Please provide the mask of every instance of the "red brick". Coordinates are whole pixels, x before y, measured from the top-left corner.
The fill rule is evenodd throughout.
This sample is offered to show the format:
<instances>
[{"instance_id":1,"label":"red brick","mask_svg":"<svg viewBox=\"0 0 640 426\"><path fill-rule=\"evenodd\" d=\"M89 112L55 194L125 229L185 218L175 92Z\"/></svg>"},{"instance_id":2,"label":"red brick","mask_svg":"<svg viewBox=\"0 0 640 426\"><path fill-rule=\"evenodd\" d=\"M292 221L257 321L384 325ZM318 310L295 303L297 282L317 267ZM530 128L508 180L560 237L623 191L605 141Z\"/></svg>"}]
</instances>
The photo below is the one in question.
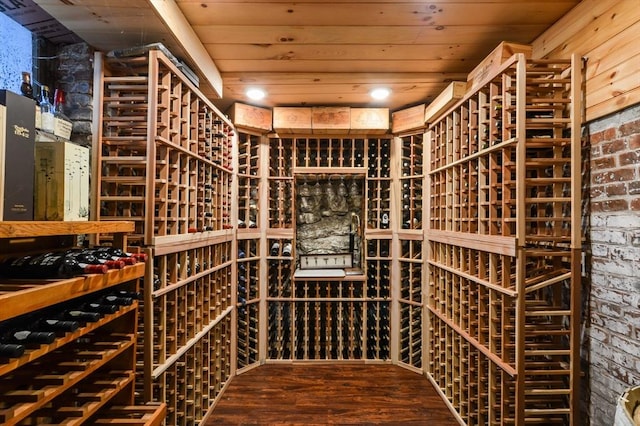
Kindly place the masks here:
<instances>
[{"instance_id":1,"label":"red brick","mask_svg":"<svg viewBox=\"0 0 640 426\"><path fill-rule=\"evenodd\" d=\"M627 168L623 169L617 169L609 170L605 172L596 173L592 175L592 183L598 184L602 184L618 182L631 181L636 179L636 172L634 168Z\"/></svg>"},{"instance_id":2,"label":"red brick","mask_svg":"<svg viewBox=\"0 0 640 426\"><path fill-rule=\"evenodd\" d=\"M640 151L630 151L625 153L621 153L619 156L619 162L620 166L630 165L634 165L640 163Z\"/></svg>"},{"instance_id":3,"label":"red brick","mask_svg":"<svg viewBox=\"0 0 640 426\"><path fill-rule=\"evenodd\" d=\"M635 211L640 211L640 198L633 198L630 203L630 210Z\"/></svg>"},{"instance_id":4,"label":"red brick","mask_svg":"<svg viewBox=\"0 0 640 426\"><path fill-rule=\"evenodd\" d=\"M631 182L628 183L628 194L631 195L635 195L640 194L640 181L636 181L638 180Z\"/></svg>"},{"instance_id":5,"label":"red brick","mask_svg":"<svg viewBox=\"0 0 640 426\"><path fill-rule=\"evenodd\" d=\"M617 184L613 184L607 185L605 187L605 191L606 195L610 196L614 196L627 195L627 185L623 183L615 183Z\"/></svg>"},{"instance_id":6,"label":"red brick","mask_svg":"<svg viewBox=\"0 0 640 426\"><path fill-rule=\"evenodd\" d=\"M628 143L629 148L632 149L639 149L640 147L640 133L633 135L629 138Z\"/></svg>"},{"instance_id":7,"label":"red brick","mask_svg":"<svg viewBox=\"0 0 640 426\"><path fill-rule=\"evenodd\" d=\"M615 154L620 152L626 150L626 145L624 140L620 139L616 139L602 144L602 149L603 155Z\"/></svg>"},{"instance_id":8,"label":"red brick","mask_svg":"<svg viewBox=\"0 0 640 426\"><path fill-rule=\"evenodd\" d=\"M605 186L603 185L592 185L590 188L590 195L592 199L595 198L605 195Z\"/></svg>"},{"instance_id":9,"label":"red brick","mask_svg":"<svg viewBox=\"0 0 640 426\"><path fill-rule=\"evenodd\" d=\"M602 142L610 140L616 137L616 129L612 127L596 133L590 135L590 139L591 145L598 144Z\"/></svg>"},{"instance_id":10,"label":"red brick","mask_svg":"<svg viewBox=\"0 0 640 426\"><path fill-rule=\"evenodd\" d=\"M612 168L616 166L615 162L615 158L612 156L606 156L608 157L603 157L593 160L591 169L605 169Z\"/></svg>"},{"instance_id":11,"label":"red brick","mask_svg":"<svg viewBox=\"0 0 640 426\"><path fill-rule=\"evenodd\" d=\"M616 200L609 200L594 202L591 203L591 208L592 212L602 212L607 211L611 212L616 211L623 211L628 210L629 206L628 202L623 199L618 199ZM638 209L640 209L640 203L638 203Z\"/></svg>"},{"instance_id":12,"label":"red brick","mask_svg":"<svg viewBox=\"0 0 640 426\"><path fill-rule=\"evenodd\" d=\"M634 121L622 124L619 128L620 134L622 137L631 135L640 134L640 119Z\"/></svg>"}]
</instances>

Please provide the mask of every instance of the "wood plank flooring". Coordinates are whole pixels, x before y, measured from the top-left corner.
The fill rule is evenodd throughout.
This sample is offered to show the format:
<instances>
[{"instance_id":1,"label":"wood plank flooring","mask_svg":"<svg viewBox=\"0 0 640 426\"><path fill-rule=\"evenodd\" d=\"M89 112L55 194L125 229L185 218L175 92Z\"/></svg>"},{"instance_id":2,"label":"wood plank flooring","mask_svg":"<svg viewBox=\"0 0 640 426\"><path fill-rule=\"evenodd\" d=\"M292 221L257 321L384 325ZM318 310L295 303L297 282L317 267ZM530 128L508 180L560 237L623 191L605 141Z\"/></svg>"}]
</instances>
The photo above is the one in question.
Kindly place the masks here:
<instances>
[{"instance_id":1,"label":"wood plank flooring","mask_svg":"<svg viewBox=\"0 0 640 426\"><path fill-rule=\"evenodd\" d=\"M459 424L430 383L424 376L394 365L334 364L265 364L234 377L204 426L225 425L329 425L348 424L371 425L411 425L452 426Z\"/></svg>"}]
</instances>

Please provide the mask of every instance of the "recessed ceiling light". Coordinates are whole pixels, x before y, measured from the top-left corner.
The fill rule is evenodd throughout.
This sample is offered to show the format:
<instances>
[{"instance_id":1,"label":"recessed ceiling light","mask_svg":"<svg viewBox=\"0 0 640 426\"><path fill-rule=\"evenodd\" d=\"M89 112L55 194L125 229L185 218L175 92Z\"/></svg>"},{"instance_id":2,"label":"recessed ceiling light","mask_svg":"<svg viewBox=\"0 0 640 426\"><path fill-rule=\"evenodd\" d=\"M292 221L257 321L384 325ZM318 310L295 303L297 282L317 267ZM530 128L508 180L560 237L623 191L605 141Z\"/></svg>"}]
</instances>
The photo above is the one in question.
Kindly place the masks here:
<instances>
[{"instance_id":1,"label":"recessed ceiling light","mask_svg":"<svg viewBox=\"0 0 640 426\"><path fill-rule=\"evenodd\" d=\"M374 99L377 100L381 100L385 99L389 96L391 92L389 89L385 88L376 88L370 92L370 96Z\"/></svg>"},{"instance_id":2,"label":"recessed ceiling light","mask_svg":"<svg viewBox=\"0 0 640 426\"><path fill-rule=\"evenodd\" d=\"M255 100L259 100L263 99L266 95L266 94L263 89L255 88L251 88L247 89L246 94L250 99Z\"/></svg>"}]
</instances>

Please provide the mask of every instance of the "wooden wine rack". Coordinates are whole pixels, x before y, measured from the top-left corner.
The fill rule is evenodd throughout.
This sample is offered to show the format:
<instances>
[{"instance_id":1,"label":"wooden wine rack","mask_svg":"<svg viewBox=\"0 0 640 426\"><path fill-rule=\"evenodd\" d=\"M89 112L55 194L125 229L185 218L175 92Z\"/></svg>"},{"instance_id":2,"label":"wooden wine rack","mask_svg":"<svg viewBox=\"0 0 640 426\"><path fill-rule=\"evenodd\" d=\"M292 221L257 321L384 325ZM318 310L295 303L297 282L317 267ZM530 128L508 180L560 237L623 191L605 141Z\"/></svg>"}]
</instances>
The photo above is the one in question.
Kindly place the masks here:
<instances>
[{"instance_id":1,"label":"wooden wine rack","mask_svg":"<svg viewBox=\"0 0 640 426\"><path fill-rule=\"evenodd\" d=\"M0 421L3 425L88 424L105 424L109 422L133 421L151 426L159 426L164 419L165 406L134 406L134 384L136 373L135 353L138 312L138 300L110 314L104 314L98 321L84 323L77 330L59 334L52 343L29 347L20 358L0 360L0 374L3 384L0 390ZM138 292L140 278L144 277L145 263L139 263L120 270L112 270L103 275L85 275L59 280L14 280L2 279L0 283L0 302L3 308L0 314L0 326L15 324L27 326L30 317L41 319L98 298L115 290ZM3 257L49 250L62 250L76 245L78 234L111 234L111 240L117 243L119 248L126 250L126 234L134 229L131 222L0 222L0 241Z\"/></svg>"},{"instance_id":2,"label":"wooden wine rack","mask_svg":"<svg viewBox=\"0 0 640 426\"><path fill-rule=\"evenodd\" d=\"M255 135L239 131L238 152L238 228L259 228L259 201L261 184L260 183L260 150L261 136Z\"/></svg>"},{"instance_id":3,"label":"wooden wine rack","mask_svg":"<svg viewBox=\"0 0 640 426\"><path fill-rule=\"evenodd\" d=\"M230 331L227 324L223 334L219 329L221 325L229 323L234 306L232 267L234 258L232 254L232 243L226 235L203 237L196 233L184 236L176 244L157 246L147 249L151 262L146 275L154 277L145 281L144 322L143 340L145 349L141 354L145 371L142 392L144 401L161 401L167 403L167 417L169 424L190 425L201 421L226 383L231 370ZM203 351L209 354L205 357Z\"/></svg>"},{"instance_id":4,"label":"wooden wine rack","mask_svg":"<svg viewBox=\"0 0 640 426\"><path fill-rule=\"evenodd\" d=\"M96 77L100 80L97 109L100 124L94 153L97 217L101 220L128 219L136 225L129 242L144 248L149 257L144 284L143 320L139 332L138 366L143 373L135 384L141 402L157 401L166 403L167 425L192 425L200 422L218 397L232 371L231 330L229 324L237 299L235 292L235 228L257 222L252 201L252 187L257 189L258 153L250 149L237 152L242 155L234 158L234 142L238 137L232 124L182 73L162 51L152 49L137 56L97 58ZM239 208L239 215L232 211L232 193L247 201ZM250 142L252 137L243 134L243 142ZM234 173L239 184L235 188Z\"/></svg>"},{"instance_id":5,"label":"wooden wine rack","mask_svg":"<svg viewBox=\"0 0 640 426\"><path fill-rule=\"evenodd\" d=\"M265 240L267 291L267 351L266 358L272 360L386 360L391 358L391 295L392 233L390 218L395 216L390 202L392 183L392 142L390 137L371 138L352 138L336 135L332 137L312 137L270 138L268 157L270 191L268 195L269 223ZM294 227L290 222L294 207L290 203L294 196L294 179L296 174L315 175L363 175L366 190L375 194L375 205L369 205L363 216L363 223L371 223L363 243L364 259L363 274L338 278L294 278L293 273L296 267L296 254L283 254L282 249L287 243L295 243ZM377 226L384 213L388 219L382 227ZM246 322L258 320L250 315Z\"/></svg>"},{"instance_id":6,"label":"wooden wine rack","mask_svg":"<svg viewBox=\"0 0 640 426\"><path fill-rule=\"evenodd\" d=\"M129 220L135 222L135 230L130 236L130 243L141 246L158 244L160 237L183 235L193 232L214 231L231 228L231 208L232 142L235 132L231 123L176 67L160 50L150 50L147 54L133 57L111 58L96 68L101 83L96 97L100 100L98 133L94 151L96 175L95 184L95 218L99 220Z\"/></svg>"},{"instance_id":7,"label":"wooden wine rack","mask_svg":"<svg viewBox=\"0 0 640 426\"><path fill-rule=\"evenodd\" d=\"M261 297L259 282L260 278L260 243L259 239L238 239L237 244L238 248L237 265L237 367L243 368L259 362L259 304Z\"/></svg>"},{"instance_id":8,"label":"wooden wine rack","mask_svg":"<svg viewBox=\"0 0 640 426\"><path fill-rule=\"evenodd\" d=\"M232 328L231 315L226 315L220 317L204 329L193 343L177 354L175 362L156 371L157 375L153 384L154 400L166 401L167 407L167 424L174 425L196 425L205 422L212 406L220 396L226 384L231 379L231 364L229 360L231 354Z\"/></svg>"},{"instance_id":9,"label":"wooden wine rack","mask_svg":"<svg viewBox=\"0 0 640 426\"><path fill-rule=\"evenodd\" d=\"M465 424L578 424L579 330L580 304L580 187L581 65L577 56L565 61L526 60L523 55L515 55L434 123L428 133L429 160L428 187L429 218L426 236L428 243L428 333L431 344L426 368L428 375Z\"/></svg>"}]
</instances>

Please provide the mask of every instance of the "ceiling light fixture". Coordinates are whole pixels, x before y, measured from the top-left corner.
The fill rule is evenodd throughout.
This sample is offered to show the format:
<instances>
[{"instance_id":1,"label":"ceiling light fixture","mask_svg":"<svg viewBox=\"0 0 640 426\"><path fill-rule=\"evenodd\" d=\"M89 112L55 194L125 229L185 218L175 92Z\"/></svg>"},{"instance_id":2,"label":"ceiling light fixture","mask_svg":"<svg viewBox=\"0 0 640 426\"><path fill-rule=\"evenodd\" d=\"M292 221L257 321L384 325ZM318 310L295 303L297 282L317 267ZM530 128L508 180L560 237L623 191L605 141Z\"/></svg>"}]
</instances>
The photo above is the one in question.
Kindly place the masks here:
<instances>
[{"instance_id":1,"label":"ceiling light fixture","mask_svg":"<svg viewBox=\"0 0 640 426\"><path fill-rule=\"evenodd\" d=\"M383 100L387 98L390 94L391 93L390 89L386 88L376 88L371 91L370 94L371 97L376 100Z\"/></svg>"},{"instance_id":2,"label":"ceiling light fixture","mask_svg":"<svg viewBox=\"0 0 640 426\"><path fill-rule=\"evenodd\" d=\"M266 95L266 94L263 89L255 88L248 88L246 92L247 97L248 97L252 100L259 100L263 99Z\"/></svg>"}]
</instances>

